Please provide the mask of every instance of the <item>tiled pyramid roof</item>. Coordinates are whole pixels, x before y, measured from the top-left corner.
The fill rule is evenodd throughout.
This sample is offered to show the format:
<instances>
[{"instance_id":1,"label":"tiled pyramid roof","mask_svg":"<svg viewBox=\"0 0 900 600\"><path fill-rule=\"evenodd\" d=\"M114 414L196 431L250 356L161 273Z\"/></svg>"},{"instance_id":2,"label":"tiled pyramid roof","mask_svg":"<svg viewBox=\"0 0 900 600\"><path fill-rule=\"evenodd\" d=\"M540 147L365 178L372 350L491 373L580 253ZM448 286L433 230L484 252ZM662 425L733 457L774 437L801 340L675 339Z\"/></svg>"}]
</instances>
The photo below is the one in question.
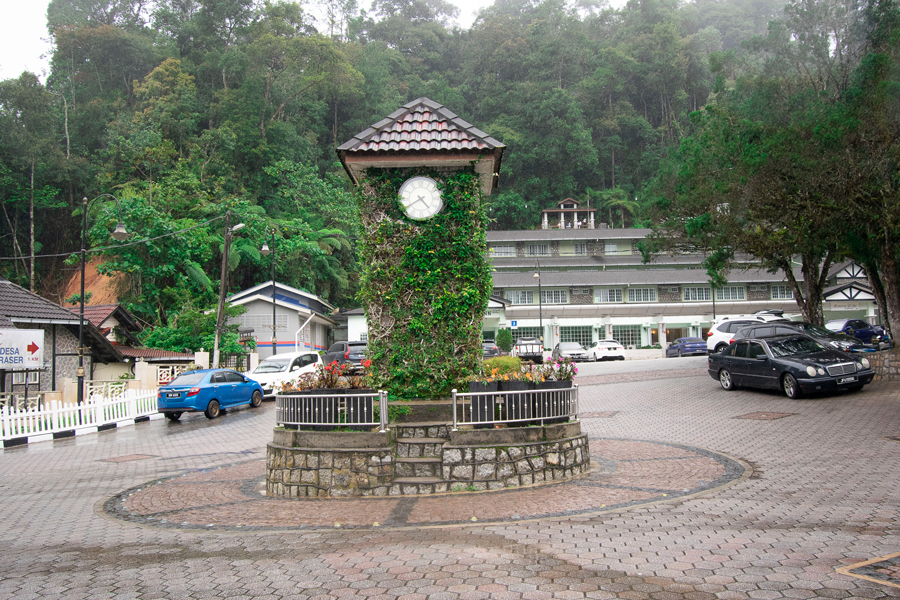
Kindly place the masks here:
<instances>
[{"instance_id":1,"label":"tiled pyramid roof","mask_svg":"<svg viewBox=\"0 0 900 600\"><path fill-rule=\"evenodd\" d=\"M351 152L428 151L472 151L491 150L504 147L503 144L459 117L438 103L423 97L407 104L384 119L367 128L339 147L338 151Z\"/></svg>"}]
</instances>

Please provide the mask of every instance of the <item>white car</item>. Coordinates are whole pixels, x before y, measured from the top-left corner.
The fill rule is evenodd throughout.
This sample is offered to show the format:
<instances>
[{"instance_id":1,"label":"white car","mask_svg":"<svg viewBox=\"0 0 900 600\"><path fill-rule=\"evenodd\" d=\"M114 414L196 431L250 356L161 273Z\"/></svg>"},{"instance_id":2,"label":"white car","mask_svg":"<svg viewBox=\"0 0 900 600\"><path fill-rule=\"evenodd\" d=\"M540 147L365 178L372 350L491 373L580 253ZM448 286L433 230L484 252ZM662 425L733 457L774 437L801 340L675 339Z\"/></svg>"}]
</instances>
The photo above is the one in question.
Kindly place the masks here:
<instances>
[{"instance_id":1,"label":"white car","mask_svg":"<svg viewBox=\"0 0 900 600\"><path fill-rule=\"evenodd\" d=\"M291 379L303 374L315 372L316 365L324 364L319 354L314 351L303 351L291 353L278 354L265 359L250 373L245 374L260 384L263 389L264 396L273 396L275 384Z\"/></svg>"},{"instance_id":2,"label":"white car","mask_svg":"<svg viewBox=\"0 0 900 600\"><path fill-rule=\"evenodd\" d=\"M615 340L600 340L593 343L588 350L588 356L590 361L625 360L624 347Z\"/></svg>"},{"instance_id":3,"label":"white car","mask_svg":"<svg viewBox=\"0 0 900 600\"><path fill-rule=\"evenodd\" d=\"M783 311L761 311L753 314L728 316L723 317L708 330L707 337L707 349L709 353L719 352L729 346L735 333L742 328L751 325L767 322L785 322L790 321L783 317Z\"/></svg>"}]
</instances>

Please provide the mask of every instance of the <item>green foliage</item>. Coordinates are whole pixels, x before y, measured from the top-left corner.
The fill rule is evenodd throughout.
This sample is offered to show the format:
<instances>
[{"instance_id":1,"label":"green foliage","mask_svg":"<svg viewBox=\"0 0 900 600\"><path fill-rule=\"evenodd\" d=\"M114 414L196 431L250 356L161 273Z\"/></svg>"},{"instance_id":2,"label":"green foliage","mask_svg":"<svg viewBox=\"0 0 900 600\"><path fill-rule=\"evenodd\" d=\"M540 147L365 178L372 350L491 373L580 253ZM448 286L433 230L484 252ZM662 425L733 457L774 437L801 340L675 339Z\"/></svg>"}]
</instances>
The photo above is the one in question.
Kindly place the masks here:
<instances>
[{"instance_id":1,"label":"green foliage","mask_svg":"<svg viewBox=\"0 0 900 600\"><path fill-rule=\"evenodd\" d=\"M495 341L497 345L503 352L508 352L512 349L513 341L511 329L507 328L502 328L498 333Z\"/></svg>"},{"instance_id":2,"label":"green foliage","mask_svg":"<svg viewBox=\"0 0 900 600\"><path fill-rule=\"evenodd\" d=\"M521 372L522 368L522 363L521 358L509 356L504 356L500 357L494 357L483 361L483 374L490 375L496 370L497 374L501 375Z\"/></svg>"},{"instance_id":3,"label":"green foliage","mask_svg":"<svg viewBox=\"0 0 900 600\"><path fill-rule=\"evenodd\" d=\"M208 350L213 349L217 314L215 305L205 309L190 309L171 319L168 325L156 327L145 331L142 336L142 342L146 347L181 352L197 352L202 348ZM225 330L220 339L220 353L238 353L244 350L238 342L237 324L228 324L227 319L238 316L246 311L246 307L234 307L226 304L225 314L226 318Z\"/></svg>"},{"instance_id":4,"label":"green foliage","mask_svg":"<svg viewBox=\"0 0 900 600\"><path fill-rule=\"evenodd\" d=\"M361 251L362 286L359 296L369 317L368 356L373 362L375 385L400 398L434 398L445 396L465 378L478 370L481 354L481 321L491 292L491 280L486 257L486 209L479 178L472 167L450 174L424 169L370 171L365 192L360 192L359 201L365 235ZM405 218L397 193L403 181L415 175L427 175L437 180L444 199L444 209L431 219L419 222Z\"/></svg>"}]
</instances>

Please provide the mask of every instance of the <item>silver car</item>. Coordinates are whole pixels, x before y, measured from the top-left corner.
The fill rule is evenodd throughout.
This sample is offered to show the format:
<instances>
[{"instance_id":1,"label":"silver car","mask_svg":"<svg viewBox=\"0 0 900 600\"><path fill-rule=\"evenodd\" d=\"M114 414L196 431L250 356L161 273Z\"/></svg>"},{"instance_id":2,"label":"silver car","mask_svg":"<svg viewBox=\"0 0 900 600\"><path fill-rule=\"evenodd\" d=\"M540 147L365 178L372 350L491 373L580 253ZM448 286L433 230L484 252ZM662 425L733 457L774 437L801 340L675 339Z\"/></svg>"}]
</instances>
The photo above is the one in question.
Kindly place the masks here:
<instances>
[{"instance_id":1,"label":"silver car","mask_svg":"<svg viewBox=\"0 0 900 600\"><path fill-rule=\"evenodd\" d=\"M574 342L558 343L554 348L551 355L551 360L556 360L564 358L568 358L574 361L588 361L588 354L585 348L580 343Z\"/></svg>"}]
</instances>

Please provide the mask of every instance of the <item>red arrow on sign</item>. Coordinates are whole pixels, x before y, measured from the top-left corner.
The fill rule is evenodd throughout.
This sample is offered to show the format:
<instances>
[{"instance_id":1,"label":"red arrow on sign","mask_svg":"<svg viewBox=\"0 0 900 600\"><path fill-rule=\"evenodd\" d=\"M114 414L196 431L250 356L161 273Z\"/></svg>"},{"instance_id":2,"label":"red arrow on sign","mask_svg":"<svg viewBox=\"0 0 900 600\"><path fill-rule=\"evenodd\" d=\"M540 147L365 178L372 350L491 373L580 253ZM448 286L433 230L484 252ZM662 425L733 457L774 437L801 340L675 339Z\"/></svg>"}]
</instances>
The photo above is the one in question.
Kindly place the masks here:
<instances>
[{"instance_id":1,"label":"red arrow on sign","mask_svg":"<svg viewBox=\"0 0 900 600\"><path fill-rule=\"evenodd\" d=\"M33 342L32 342L27 346L27 350L31 352L32 354L36 353L39 349L39 347Z\"/></svg>"}]
</instances>

